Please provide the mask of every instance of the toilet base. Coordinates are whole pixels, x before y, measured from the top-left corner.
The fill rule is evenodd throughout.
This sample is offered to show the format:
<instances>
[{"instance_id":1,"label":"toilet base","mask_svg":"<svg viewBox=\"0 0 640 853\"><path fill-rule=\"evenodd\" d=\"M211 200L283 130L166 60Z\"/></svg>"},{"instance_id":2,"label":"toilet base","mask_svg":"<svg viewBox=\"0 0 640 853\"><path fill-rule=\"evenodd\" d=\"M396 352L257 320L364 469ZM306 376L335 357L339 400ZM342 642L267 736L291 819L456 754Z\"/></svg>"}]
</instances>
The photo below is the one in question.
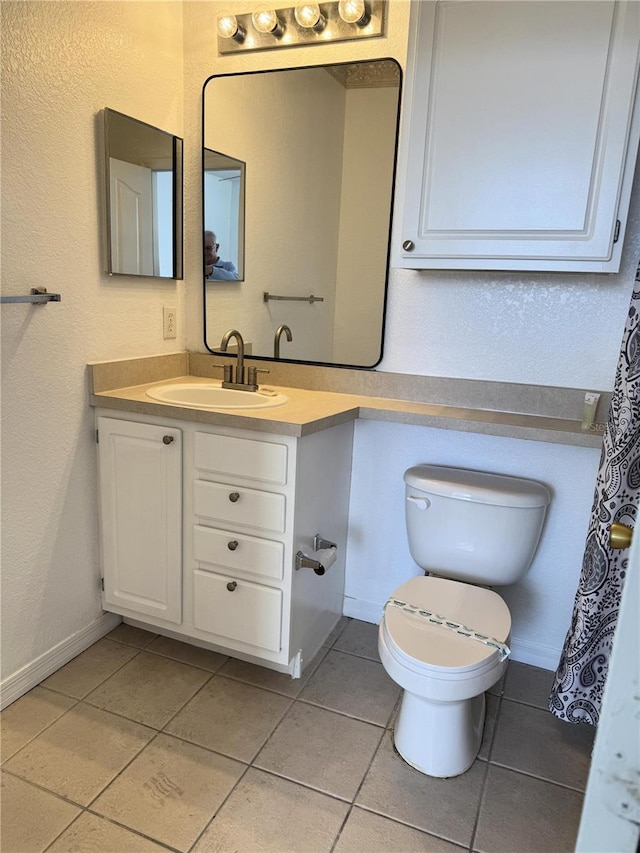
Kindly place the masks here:
<instances>
[{"instance_id":1,"label":"toilet base","mask_svg":"<svg viewBox=\"0 0 640 853\"><path fill-rule=\"evenodd\" d=\"M434 702L405 690L394 733L394 744L401 757L409 764L426 775L443 778L455 776L465 772L474 762L481 746L485 716L485 697L484 693L466 700L450 702Z\"/></svg>"}]
</instances>

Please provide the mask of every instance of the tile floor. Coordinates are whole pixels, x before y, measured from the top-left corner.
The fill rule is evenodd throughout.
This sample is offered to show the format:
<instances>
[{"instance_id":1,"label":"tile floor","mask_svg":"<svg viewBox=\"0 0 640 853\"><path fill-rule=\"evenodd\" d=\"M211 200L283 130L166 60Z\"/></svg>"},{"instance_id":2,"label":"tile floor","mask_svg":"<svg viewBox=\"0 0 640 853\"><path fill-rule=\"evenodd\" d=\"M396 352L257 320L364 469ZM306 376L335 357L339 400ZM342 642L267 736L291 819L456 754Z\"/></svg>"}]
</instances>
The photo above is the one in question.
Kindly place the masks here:
<instances>
[{"instance_id":1,"label":"tile floor","mask_svg":"<svg viewBox=\"0 0 640 853\"><path fill-rule=\"evenodd\" d=\"M592 727L564 724L544 710L552 673L512 661L504 681L488 697L487 723L481 753L469 772L447 781L426 777L405 764L392 748L392 727L400 693L378 662L375 626L345 618L300 681L122 624L2 712L2 853L85 851L96 853L150 853L169 850L199 853L263 852L410 853L414 851L508 853L573 851L594 734Z\"/></svg>"}]
</instances>

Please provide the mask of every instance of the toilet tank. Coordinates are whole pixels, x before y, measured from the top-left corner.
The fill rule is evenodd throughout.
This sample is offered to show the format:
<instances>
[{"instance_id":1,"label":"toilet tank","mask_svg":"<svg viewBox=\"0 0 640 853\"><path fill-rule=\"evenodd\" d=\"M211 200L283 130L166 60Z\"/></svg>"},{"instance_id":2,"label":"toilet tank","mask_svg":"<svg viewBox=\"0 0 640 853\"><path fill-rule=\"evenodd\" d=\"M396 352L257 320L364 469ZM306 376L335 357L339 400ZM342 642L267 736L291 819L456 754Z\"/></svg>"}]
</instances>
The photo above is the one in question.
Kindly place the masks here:
<instances>
[{"instance_id":1,"label":"toilet tank","mask_svg":"<svg viewBox=\"0 0 640 853\"><path fill-rule=\"evenodd\" d=\"M539 482L509 476L442 466L420 465L409 469L404 473L406 526L410 551L415 562L427 572L443 577L489 586L508 585L520 580L529 568L538 544L550 495L546 487Z\"/></svg>"}]
</instances>

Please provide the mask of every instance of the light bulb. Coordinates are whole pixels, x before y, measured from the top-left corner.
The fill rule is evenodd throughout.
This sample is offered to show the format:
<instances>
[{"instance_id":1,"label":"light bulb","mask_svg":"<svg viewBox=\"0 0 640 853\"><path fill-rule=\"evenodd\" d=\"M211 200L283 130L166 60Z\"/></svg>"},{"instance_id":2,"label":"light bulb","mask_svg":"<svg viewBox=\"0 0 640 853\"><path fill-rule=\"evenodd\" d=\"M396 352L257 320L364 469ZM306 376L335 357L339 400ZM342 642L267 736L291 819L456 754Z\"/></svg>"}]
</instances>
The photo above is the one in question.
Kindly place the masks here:
<instances>
[{"instance_id":1,"label":"light bulb","mask_svg":"<svg viewBox=\"0 0 640 853\"><path fill-rule=\"evenodd\" d=\"M263 7L256 10L252 15L252 21L255 28L258 32L272 35L279 38L284 32L284 28L277 15L273 9Z\"/></svg>"},{"instance_id":2,"label":"light bulb","mask_svg":"<svg viewBox=\"0 0 640 853\"><path fill-rule=\"evenodd\" d=\"M370 20L370 15L365 0L339 0L338 7L338 12L341 19L347 23L355 24L360 27L366 26Z\"/></svg>"},{"instance_id":3,"label":"light bulb","mask_svg":"<svg viewBox=\"0 0 640 853\"><path fill-rule=\"evenodd\" d=\"M217 26L219 36L226 39L232 39L238 42L244 41L246 31L238 23L235 15L224 15L219 17Z\"/></svg>"},{"instance_id":4,"label":"light bulb","mask_svg":"<svg viewBox=\"0 0 640 853\"><path fill-rule=\"evenodd\" d=\"M318 3L301 3L295 7L294 14L296 20L300 27L309 29L313 29L317 32L322 31L326 25L326 18L322 15Z\"/></svg>"}]
</instances>

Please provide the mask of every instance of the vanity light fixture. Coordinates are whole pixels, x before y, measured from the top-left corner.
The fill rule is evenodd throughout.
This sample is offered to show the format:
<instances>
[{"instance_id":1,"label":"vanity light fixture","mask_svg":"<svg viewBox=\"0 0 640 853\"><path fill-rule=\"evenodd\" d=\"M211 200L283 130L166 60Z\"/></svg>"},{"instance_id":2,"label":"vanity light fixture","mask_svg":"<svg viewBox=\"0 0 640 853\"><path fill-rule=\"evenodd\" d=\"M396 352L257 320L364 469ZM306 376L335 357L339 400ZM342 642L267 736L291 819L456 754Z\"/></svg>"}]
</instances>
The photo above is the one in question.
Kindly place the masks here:
<instances>
[{"instance_id":1,"label":"vanity light fixture","mask_svg":"<svg viewBox=\"0 0 640 853\"><path fill-rule=\"evenodd\" d=\"M327 21L326 17L322 14L319 4L315 3L300 3L295 7L294 14L297 23L303 28L307 28L312 29L316 32L321 32L326 27Z\"/></svg>"},{"instance_id":2,"label":"vanity light fixture","mask_svg":"<svg viewBox=\"0 0 640 853\"><path fill-rule=\"evenodd\" d=\"M232 14L223 15L218 18L218 34L220 38L227 39L231 39L240 44L244 42L246 35L246 31L243 27L239 25L236 16Z\"/></svg>"},{"instance_id":3,"label":"vanity light fixture","mask_svg":"<svg viewBox=\"0 0 640 853\"><path fill-rule=\"evenodd\" d=\"M222 54L315 44L384 36L387 0L345 0L316 3L303 1L294 7L274 9L264 5L244 14L222 15L218 20L218 52Z\"/></svg>"},{"instance_id":4,"label":"vanity light fixture","mask_svg":"<svg viewBox=\"0 0 640 853\"><path fill-rule=\"evenodd\" d=\"M338 12L340 17L344 22L354 24L359 27L365 27L369 22L371 17L367 5L366 0L339 0L338 5Z\"/></svg>"},{"instance_id":5,"label":"vanity light fixture","mask_svg":"<svg viewBox=\"0 0 640 853\"><path fill-rule=\"evenodd\" d=\"M276 38L281 38L285 31L285 27L273 8L262 7L253 12L251 17L253 25L258 32L264 34L268 34Z\"/></svg>"}]
</instances>

